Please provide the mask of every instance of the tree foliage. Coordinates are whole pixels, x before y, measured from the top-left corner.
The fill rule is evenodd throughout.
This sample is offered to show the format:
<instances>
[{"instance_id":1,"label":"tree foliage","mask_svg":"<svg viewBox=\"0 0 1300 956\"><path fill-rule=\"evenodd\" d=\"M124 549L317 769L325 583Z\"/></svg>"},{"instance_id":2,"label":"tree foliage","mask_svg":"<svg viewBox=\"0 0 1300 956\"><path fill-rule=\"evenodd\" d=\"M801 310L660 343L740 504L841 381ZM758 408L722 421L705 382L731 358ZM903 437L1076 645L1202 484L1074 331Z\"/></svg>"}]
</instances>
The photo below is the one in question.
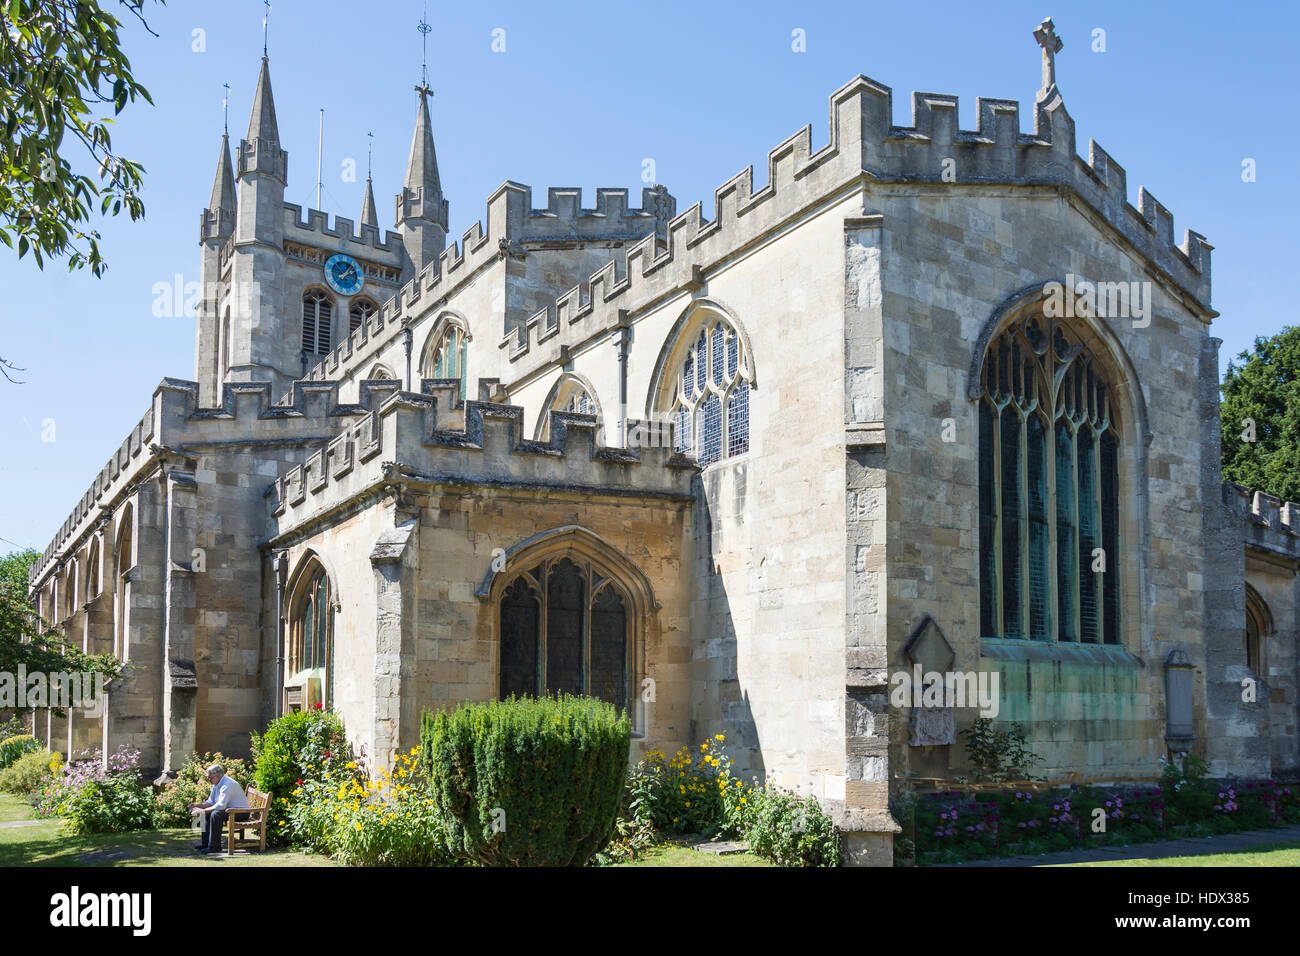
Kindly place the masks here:
<instances>
[{"instance_id":1,"label":"tree foliage","mask_svg":"<svg viewBox=\"0 0 1300 956\"><path fill-rule=\"evenodd\" d=\"M1244 351L1237 357L1241 364L1230 363L1221 388L1222 460L1223 477L1288 501L1300 501L1300 326L1290 326L1270 338L1256 337L1252 351Z\"/></svg>"},{"instance_id":2,"label":"tree foliage","mask_svg":"<svg viewBox=\"0 0 1300 956\"><path fill-rule=\"evenodd\" d=\"M62 633L39 617L27 596L28 571L39 555L32 550L11 553L0 560L0 672L16 673L21 664L29 672L80 672L103 673L107 679L121 674L122 663L111 655L90 655L67 641Z\"/></svg>"},{"instance_id":3,"label":"tree foliage","mask_svg":"<svg viewBox=\"0 0 1300 956\"><path fill-rule=\"evenodd\" d=\"M100 215L116 215L124 210L136 221L145 211L139 195L144 171L140 165L114 153L109 132L114 117L139 97L152 104L148 91L136 81L119 39L120 21L98 0L0 0L0 191L0 242L17 251L20 259L30 252L40 268L47 258L67 257L70 271L87 266L99 277L107 266L100 249L100 234L89 225L96 206ZM118 4L148 29L143 13L147 0L118 0ZM75 169L70 157L76 158L82 170Z\"/></svg>"}]
</instances>

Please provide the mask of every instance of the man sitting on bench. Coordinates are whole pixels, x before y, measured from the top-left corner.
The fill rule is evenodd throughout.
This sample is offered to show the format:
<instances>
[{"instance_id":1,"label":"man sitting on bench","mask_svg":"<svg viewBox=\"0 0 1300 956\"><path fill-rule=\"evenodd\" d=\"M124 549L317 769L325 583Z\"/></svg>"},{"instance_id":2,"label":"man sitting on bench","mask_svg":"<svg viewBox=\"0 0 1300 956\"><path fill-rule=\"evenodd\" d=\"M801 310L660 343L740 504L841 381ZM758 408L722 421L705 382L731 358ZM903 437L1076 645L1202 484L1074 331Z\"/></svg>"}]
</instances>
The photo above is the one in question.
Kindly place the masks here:
<instances>
[{"instance_id":1,"label":"man sitting on bench","mask_svg":"<svg viewBox=\"0 0 1300 956\"><path fill-rule=\"evenodd\" d=\"M201 842L194 845L194 849L202 853L221 853L221 835L225 827L228 811L232 809L247 809L249 804L243 789L238 782L225 775L224 767L218 764L206 768L207 779L212 785L211 795L205 803L188 805L189 811L202 817L203 837Z\"/></svg>"}]
</instances>

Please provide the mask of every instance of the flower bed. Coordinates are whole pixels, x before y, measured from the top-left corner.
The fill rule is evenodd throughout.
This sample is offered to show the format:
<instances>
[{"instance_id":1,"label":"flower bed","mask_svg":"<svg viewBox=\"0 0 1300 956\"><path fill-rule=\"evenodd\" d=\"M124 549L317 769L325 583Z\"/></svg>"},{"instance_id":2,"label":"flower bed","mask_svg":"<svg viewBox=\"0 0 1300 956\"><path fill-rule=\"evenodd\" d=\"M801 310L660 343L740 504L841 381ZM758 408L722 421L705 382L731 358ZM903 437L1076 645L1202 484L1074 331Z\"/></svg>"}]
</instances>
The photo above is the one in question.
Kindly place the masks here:
<instances>
[{"instance_id":1,"label":"flower bed","mask_svg":"<svg viewBox=\"0 0 1300 956\"><path fill-rule=\"evenodd\" d=\"M925 793L900 802L898 809L907 839L913 841L916 863L949 863L990 857L1041 853L1109 845L1127 845L1192 835L1211 835L1300 822L1300 788L1272 781L1239 783L1204 779L1204 764L1191 757L1181 768L1170 765L1159 783L1105 787L1024 787L992 792L968 788Z\"/></svg>"}]
</instances>

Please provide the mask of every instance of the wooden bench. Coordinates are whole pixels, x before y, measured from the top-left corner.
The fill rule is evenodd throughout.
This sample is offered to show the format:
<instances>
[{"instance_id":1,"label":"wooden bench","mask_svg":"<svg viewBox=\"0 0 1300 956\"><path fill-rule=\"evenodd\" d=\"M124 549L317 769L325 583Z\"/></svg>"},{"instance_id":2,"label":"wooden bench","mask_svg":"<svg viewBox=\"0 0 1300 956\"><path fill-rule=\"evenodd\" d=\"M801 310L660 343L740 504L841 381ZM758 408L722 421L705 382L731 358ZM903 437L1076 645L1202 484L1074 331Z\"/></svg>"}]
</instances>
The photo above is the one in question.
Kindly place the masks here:
<instances>
[{"instance_id":1,"label":"wooden bench","mask_svg":"<svg viewBox=\"0 0 1300 956\"><path fill-rule=\"evenodd\" d=\"M261 792L250 786L245 792L249 808L228 809L226 822L227 834L227 854L232 856L236 848L266 850L266 830L270 811L271 795ZM253 836L247 836L246 831L252 831ZM237 842L236 836L237 831L240 835Z\"/></svg>"}]
</instances>

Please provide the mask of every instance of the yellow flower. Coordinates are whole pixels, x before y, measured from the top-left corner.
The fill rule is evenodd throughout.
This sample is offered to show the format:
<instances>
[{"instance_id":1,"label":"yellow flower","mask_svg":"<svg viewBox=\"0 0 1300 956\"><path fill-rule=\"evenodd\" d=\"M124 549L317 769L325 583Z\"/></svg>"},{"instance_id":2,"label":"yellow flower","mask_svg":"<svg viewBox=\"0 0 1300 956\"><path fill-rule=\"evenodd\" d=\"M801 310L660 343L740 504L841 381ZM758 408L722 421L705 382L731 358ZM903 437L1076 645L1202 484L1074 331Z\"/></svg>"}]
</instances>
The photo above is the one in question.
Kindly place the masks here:
<instances>
[{"instance_id":1,"label":"yellow flower","mask_svg":"<svg viewBox=\"0 0 1300 956\"><path fill-rule=\"evenodd\" d=\"M691 802L690 801L686 801L685 804L686 807L690 807L691 806Z\"/></svg>"},{"instance_id":2,"label":"yellow flower","mask_svg":"<svg viewBox=\"0 0 1300 956\"><path fill-rule=\"evenodd\" d=\"M741 804L745 804L747 802L746 798L742 796L739 801Z\"/></svg>"},{"instance_id":3,"label":"yellow flower","mask_svg":"<svg viewBox=\"0 0 1300 956\"><path fill-rule=\"evenodd\" d=\"M355 823L355 827L358 831L362 829L362 825L359 821Z\"/></svg>"},{"instance_id":4,"label":"yellow flower","mask_svg":"<svg viewBox=\"0 0 1300 956\"><path fill-rule=\"evenodd\" d=\"M720 742L725 740L725 736L720 733L715 735L714 739Z\"/></svg>"}]
</instances>

